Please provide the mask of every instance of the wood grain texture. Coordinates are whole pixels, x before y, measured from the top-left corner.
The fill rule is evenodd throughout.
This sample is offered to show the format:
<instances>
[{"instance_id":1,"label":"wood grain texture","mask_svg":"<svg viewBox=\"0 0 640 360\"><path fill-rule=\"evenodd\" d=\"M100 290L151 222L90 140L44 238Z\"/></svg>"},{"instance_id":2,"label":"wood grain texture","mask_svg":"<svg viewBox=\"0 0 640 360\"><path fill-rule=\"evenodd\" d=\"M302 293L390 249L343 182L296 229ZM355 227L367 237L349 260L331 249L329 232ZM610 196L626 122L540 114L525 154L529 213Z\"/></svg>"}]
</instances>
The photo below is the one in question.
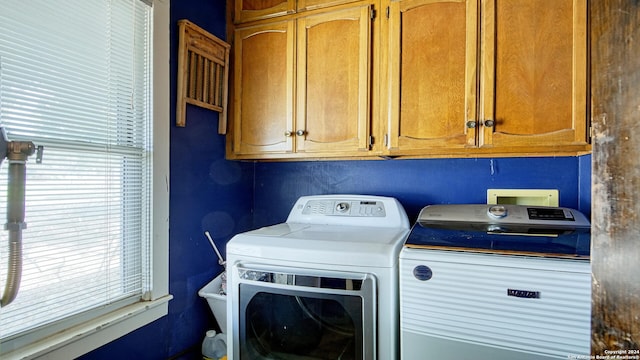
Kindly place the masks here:
<instances>
[{"instance_id":1,"label":"wood grain texture","mask_svg":"<svg viewBox=\"0 0 640 360\"><path fill-rule=\"evenodd\" d=\"M455 149L475 145L475 130L466 128L467 121L475 122L476 112L477 19L477 6L475 1L441 1L406 0L390 3L389 36L389 87L384 89L390 98L390 132L389 151L394 154L415 151L429 152L435 149Z\"/></svg>"},{"instance_id":2,"label":"wood grain texture","mask_svg":"<svg viewBox=\"0 0 640 360\"><path fill-rule=\"evenodd\" d=\"M241 8L244 10L264 10L271 9L279 5L286 4L288 0L240 0L236 2L241 3Z\"/></svg>"},{"instance_id":3,"label":"wood grain texture","mask_svg":"<svg viewBox=\"0 0 640 360\"><path fill-rule=\"evenodd\" d=\"M178 20L179 32L176 119L176 125L183 128L186 124L186 104L191 104L220 112L218 134L226 134L227 130L228 87L229 81L229 62L231 45L227 43L187 20Z\"/></svg>"},{"instance_id":4,"label":"wood grain texture","mask_svg":"<svg viewBox=\"0 0 640 360\"><path fill-rule=\"evenodd\" d=\"M599 0L590 2L590 12L592 47L592 106L594 131L592 191L592 306L592 355L602 355L608 350L640 350L640 155L640 67L640 2L636 0Z\"/></svg>"},{"instance_id":5,"label":"wood grain texture","mask_svg":"<svg viewBox=\"0 0 640 360\"><path fill-rule=\"evenodd\" d=\"M229 149L254 143L240 153L231 153L229 158L244 159L343 157L349 156L432 157L545 156L585 154L591 150L587 114L587 0L297 0L293 8L282 12L276 9L289 1L262 4L275 5L256 18L235 26L238 31L285 21L294 24L288 51L293 53L292 78L285 79L295 100L286 108L294 111L290 118L294 125L272 130L266 120L253 125L252 131L263 128L264 140L244 138L244 145L238 144L239 128ZM332 22L326 15L366 5L378 12L374 20L359 23L361 38L358 43L345 34L357 28L345 18ZM305 134L273 142L277 133L302 130ZM234 122L242 108L237 102L246 102L234 96ZM483 126L485 120L496 120L496 127ZM236 73L235 87L244 87ZM366 144L369 135L374 135L373 145ZM256 74L257 81L268 82L266 78ZM332 123L329 118L339 119L339 114L349 114ZM242 95L246 90L237 89L233 92ZM236 61L236 68L248 69ZM251 110L258 114L259 105ZM358 77L357 97L355 84Z\"/></svg>"},{"instance_id":6,"label":"wood grain texture","mask_svg":"<svg viewBox=\"0 0 640 360\"><path fill-rule=\"evenodd\" d=\"M531 135L552 132L572 128L572 88L574 75L573 66L573 5L571 0L556 0L552 6L549 1L533 0L500 1L497 8L496 73L496 89L495 118L498 122L498 131L511 134L524 134ZM516 118L519 121L508 121Z\"/></svg>"},{"instance_id":7,"label":"wood grain texture","mask_svg":"<svg viewBox=\"0 0 640 360\"><path fill-rule=\"evenodd\" d=\"M586 0L487 0L482 2L480 74L480 115L481 125L486 120L494 120L494 126L483 126L479 138L480 146L514 148L535 146L582 145L586 151L588 147L587 120L587 26L586 22L587 14Z\"/></svg>"},{"instance_id":8,"label":"wood grain texture","mask_svg":"<svg viewBox=\"0 0 640 360\"><path fill-rule=\"evenodd\" d=\"M297 11L312 10L322 8L344 4L359 1L357 0L297 0Z\"/></svg>"},{"instance_id":9,"label":"wood grain texture","mask_svg":"<svg viewBox=\"0 0 640 360\"><path fill-rule=\"evenodd\" d=\"M293 20L272 24L236 30L234 47L235 53L234 127L234 151L240 154L281 151L292 151L293 147L292 137L285 136L285 132L293 131L294 73L294 35L295 29Z\"/></svg>"},{"instance_id":10,"label":"wood grain texture","mask_svg":"<svg viewBox=\"0 0 640 360\"><path fill-rule=\"evenodd\" d=\"M285 15L286 14L295 12L296 4L296 0L237 0L235 3L234 23L241 23Z\"/></svg>"},{"instance_id":11,"label":"wood grain texture","mask_svg":"<svg viewBox=\"0 0 640 360\"><path fill-rule=\"evenodd\" d=\"M366 150L370 118L369 99L370 94L371 44L371 28L369 16L369 6L362 6L351 9L306 17L298 20L297 102L297 122L296 131L303 130L304 136L296 136L296 147L298 151L349 151Z\"/></svg>"},{"instance_id":12,"label":"wood grain texture","mask_svg":"<svg viewBox=\"0 0 640 360\"><path fill-rule=\"evenodd\" d=\"M371 79L372 26L370 16L370 3L332 11L317 12L303 17L236 29L234 46L235 68L233 153L240 159L244 154L258 159L257 154L287 153L335 153L341 155L348 153L357 154L368 150L368 139L371 117Z\"/></svg>"},{"instance_id":13,"label":"wood grain texture","mask_svg":"<svg viewBox=\"0 0 640 360\"><path fill-rule=\"evenodd\" d=\"M234 22L238 24L276 17L291 14L336 6L361 1L359 0L239 0L235 2L235 15Z\"/></svg>"},{"instance_id":14,"label":"wood grain texture","mask_svg":"<svg viewBox=\"0 0 640 360\"><path fill-rule=\"evenodd\" d=\"M436 6L425 6L404 12L402 16L402 50L400 78L403 79L400 99L401 116L402 120L400 135L418 138L439 138L459 135L464 123L465 85L465 3L443 3Z\"/></svg>"}]
</instances>

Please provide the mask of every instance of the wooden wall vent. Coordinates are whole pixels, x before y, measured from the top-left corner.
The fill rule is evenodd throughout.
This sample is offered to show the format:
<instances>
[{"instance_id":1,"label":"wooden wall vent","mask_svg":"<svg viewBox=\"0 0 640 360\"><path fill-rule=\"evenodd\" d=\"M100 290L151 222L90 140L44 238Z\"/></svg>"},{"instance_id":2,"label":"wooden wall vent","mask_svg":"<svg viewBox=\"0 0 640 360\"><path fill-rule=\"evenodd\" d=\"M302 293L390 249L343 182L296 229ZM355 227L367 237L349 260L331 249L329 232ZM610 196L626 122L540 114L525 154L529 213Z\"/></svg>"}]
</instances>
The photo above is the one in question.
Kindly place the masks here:
<instances>
[{"instance_id":1,"label":"wooden wall vent","mask_svg":"<svg viewBox=\"0 0 640 360\"><path fill-rule=\"evenodd\" d=\"M227 124L228 81L230 45L187 20L179 20L179 42L178 59L176 125L183 128L186 124L186 104L191 104L219 112L218 134L226 134Z\"/></svg>"}]
</instances>

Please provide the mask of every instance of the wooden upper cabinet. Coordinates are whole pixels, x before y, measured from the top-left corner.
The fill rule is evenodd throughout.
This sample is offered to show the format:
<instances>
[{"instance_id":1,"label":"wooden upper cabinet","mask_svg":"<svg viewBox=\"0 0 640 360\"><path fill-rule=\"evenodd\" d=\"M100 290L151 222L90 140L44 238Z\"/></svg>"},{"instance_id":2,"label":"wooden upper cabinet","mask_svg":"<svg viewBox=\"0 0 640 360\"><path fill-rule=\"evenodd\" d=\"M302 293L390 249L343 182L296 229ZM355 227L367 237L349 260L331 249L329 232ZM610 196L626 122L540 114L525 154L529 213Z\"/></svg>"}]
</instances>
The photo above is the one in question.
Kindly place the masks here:
<instances>
[{"instance_id":1,"label":"wooden upper cabinet","mask_svg":"<svg viewBox=\"0 0 640 360\"><path fill-rule=\"evenodd\" d=\"M388 39L388 78L383 93L389 96L388 107L389 124L387 152L392 155L427 155L431 154L466 155L497 153L575 153L589 150L587 114L587 15L586 0L402 0L389 2Z\"/></svg>"},{"instance_id":2,"label":"wooden upper cabinet","mask_svg":"<svg viewBox=\"0 0 640 360\"><path fill-rule=\"evenodd\" d=\"M276 17L299 12L318 9L338 5L359 1L360 0L235 0L234 23L238 24L258 20Z\"/></svg>"},{"instance_id":3,"label":"wooden upper cabinet","mask_svg":"<svg viewBox=\"0 0 640 360\"><path fill-rule=\"evenodd\" d=\"M371 116L370 102L371 52L372 25L370 15L371 5L362 5L340 10L321 12L299 18L253 26L236 28L234 42L234 89L232 158L270 158L320 156L353 156L368 152Z\"/></svg>"},{"instance_id":4,"label":"wooden upper cabinet","mask_svg":"<svg viewBox=\"0 0 640 360\"><path fill-rule=\"evenodd\" d=\"M247 154L280 153L293 151L293 138L291 134L294 128L294 67L295 21L285 21L266 25L239 29L235 30L234 53L234 113L232 150L234 154L240 155Z\"/></svg>"},{"instance_id":5,"label":"wooden upper cabinet","mask_svg":"<svg viewBox=\"0 0 640 360\"><path fill-rule=\"evenodd\" d=\"M482 7L480 105L480 126L479 146L486 148L500 148L518 151L527 151L584 150L588 147L587 100L587 0L483 0Z\"/></svg>"},{"instance_id":6,"label":"wooden upper cabinet","mask_svg":"<svg viewBox=\"0 0 640 360\"><path fill-rule=\"evenodd\" d=\"M473 0L461 1L406 0L390 2L388 58L389 70L388 87L382 91L389 96L389 125L388 151L392 154L427 154L431 152L463 148L476 145L476 96L477 18L477 3Z\"/></svg>"},{"instance_id":7,"label":"wooden upper cabinet","mask_svg":"<svg viewBox=\"0 0 640 360\"><path fill-rule=\"evenodd\" d=\"M368 150L370 119L370 109L371 31L370 6L361 6L340 11L336 11L300 18L297 24L297 105L296 150L300 152L336 152L343 153Z\"/></svg>"},{"instance_id":8,"label":"wooden upper cabinet","mask_svg":"<svg viewBox=\"0 0 640 360\"><path fill-rule=\"evenodd\" d=\"M294 13L296 8L296 0L235 0L234 23L240 23L284 15Z\"/></svg>"},{"instance_id":9,"label":"wooden upper cabinet","mask_svg":"<svg viewBox=\"0 0 640 360\"><path fill-rule=\"evenodd\" d=\"M573 155L589 151L587 93L587 0L237 0L235 4L236 22L234 44L233 130L229 157L250 159L355 156L472 156Z\"/></svg>"}]
</instances>

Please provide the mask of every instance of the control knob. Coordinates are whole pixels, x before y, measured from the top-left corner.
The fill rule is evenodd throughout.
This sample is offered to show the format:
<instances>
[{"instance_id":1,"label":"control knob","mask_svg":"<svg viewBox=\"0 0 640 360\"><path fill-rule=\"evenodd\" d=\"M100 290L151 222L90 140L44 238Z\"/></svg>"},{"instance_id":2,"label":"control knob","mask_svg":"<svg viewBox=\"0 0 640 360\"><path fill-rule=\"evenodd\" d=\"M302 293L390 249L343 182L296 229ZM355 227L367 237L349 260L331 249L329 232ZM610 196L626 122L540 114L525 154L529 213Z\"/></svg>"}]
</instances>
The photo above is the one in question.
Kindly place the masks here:
<instances>
[{"instance_id":1,"label":"control knob","mask_svg":"<svg viewBox=\"0 0 640 360\"><path fill-rule=\"evenodd\" d=\"M489 207L488 211L487 211L489 216L496 219L500 219L506 217L508 214L507 208L505 206L501 205L496 205Z\"/></svg>"},{"instance_id":2,"label":"control knob","mask_svg":"<svg viewBox=\"0 0 640 360\"><path fill-rule=\"evenodd\" d=\"M340 202L336 204L336 211L343 213L349 210L349 203L345 202Z\"/></svg>"}]
</instances>

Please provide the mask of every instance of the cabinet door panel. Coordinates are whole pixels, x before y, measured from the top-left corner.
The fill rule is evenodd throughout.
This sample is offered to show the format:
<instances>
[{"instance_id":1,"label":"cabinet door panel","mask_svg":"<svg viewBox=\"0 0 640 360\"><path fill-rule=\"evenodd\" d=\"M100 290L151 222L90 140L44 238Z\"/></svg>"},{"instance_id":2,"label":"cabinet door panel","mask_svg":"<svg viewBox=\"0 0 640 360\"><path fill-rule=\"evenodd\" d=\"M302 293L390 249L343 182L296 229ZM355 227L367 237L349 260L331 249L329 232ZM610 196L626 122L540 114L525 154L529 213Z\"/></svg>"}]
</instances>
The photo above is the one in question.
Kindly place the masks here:
<instances>
[{"instance_id":1,"label":"cabinet door panel","mask_svg":"<svg viewBox=\"0 0 640 360\"><path fill-rule=\"evenodd\" d=\"M261 19L283 15L295 12L296 0L235 0L235 15L234 22L239 23Z\"/></svg>"},{"instance_id":2,"label":"cabinet door panel","mask_svg":"<svg viewBox=\"0 0 640 360\"><path fill-rule=\"evenodd\" d=\"M297 151L313 152L324 151L333 151L346 152L356 150L367 150L370 115L369 103L370 55L371 24L369 16L369 5L348 10L323 14L298 19L298 36L297 91L298 97L297 128L305 134L296 138Z\"/></svg>"},{"instance_id":3,"label":"cabinet door panel","mask_svg":"<svg viewBox=\"0 0 640 360\"><path fill-rule=\"evenodd\" d=\"M390 81L390 137L389 147L391 151L397 150L403 153L414 151L426 151L459 148L475 145L475 129L466 127L467 122L476 123L476 102L477 6L475 1L442 1L406 0L391 3L389 51Z\"/></svg>"},{"instance_id":4,"label":"cabinet door panel","mask_svg":"<svg viewBox=\"0 0 640 360\"><path fill-rule=\"evenodd\" d=\"M234 48L235 52L234 123L234 138L233 149L236 154L244 154L293 151L292 137L284 134L293 130L294 40L294 21L288 21L264 26L236 30Z\"/></svg>"},{"instance_id":5,"label":"cabinet door panel","mask_svg":"<svg viewBox=\"0 0 640 360\"><path fill-rule=\"evenodd\" d=\"M321 8L333 6L352 2L359 1L357 0L297 0L297 11L311 10Z\"/></svg>"},{"instance_id":6,"label":"cabinet door panel","mask_svg":"<svg viewBox=\"0 0 640 360\"><path fill-rule=\"evenodd\" d=\"M483 59L487 65L482 69L483 77L481 118L495 121L493 128L484 127L481 138L481 146L549 146L586 144L586 5L584 0L492 0L485 3L485 15L483 33Z\"/></svg>"}]
</instances>

